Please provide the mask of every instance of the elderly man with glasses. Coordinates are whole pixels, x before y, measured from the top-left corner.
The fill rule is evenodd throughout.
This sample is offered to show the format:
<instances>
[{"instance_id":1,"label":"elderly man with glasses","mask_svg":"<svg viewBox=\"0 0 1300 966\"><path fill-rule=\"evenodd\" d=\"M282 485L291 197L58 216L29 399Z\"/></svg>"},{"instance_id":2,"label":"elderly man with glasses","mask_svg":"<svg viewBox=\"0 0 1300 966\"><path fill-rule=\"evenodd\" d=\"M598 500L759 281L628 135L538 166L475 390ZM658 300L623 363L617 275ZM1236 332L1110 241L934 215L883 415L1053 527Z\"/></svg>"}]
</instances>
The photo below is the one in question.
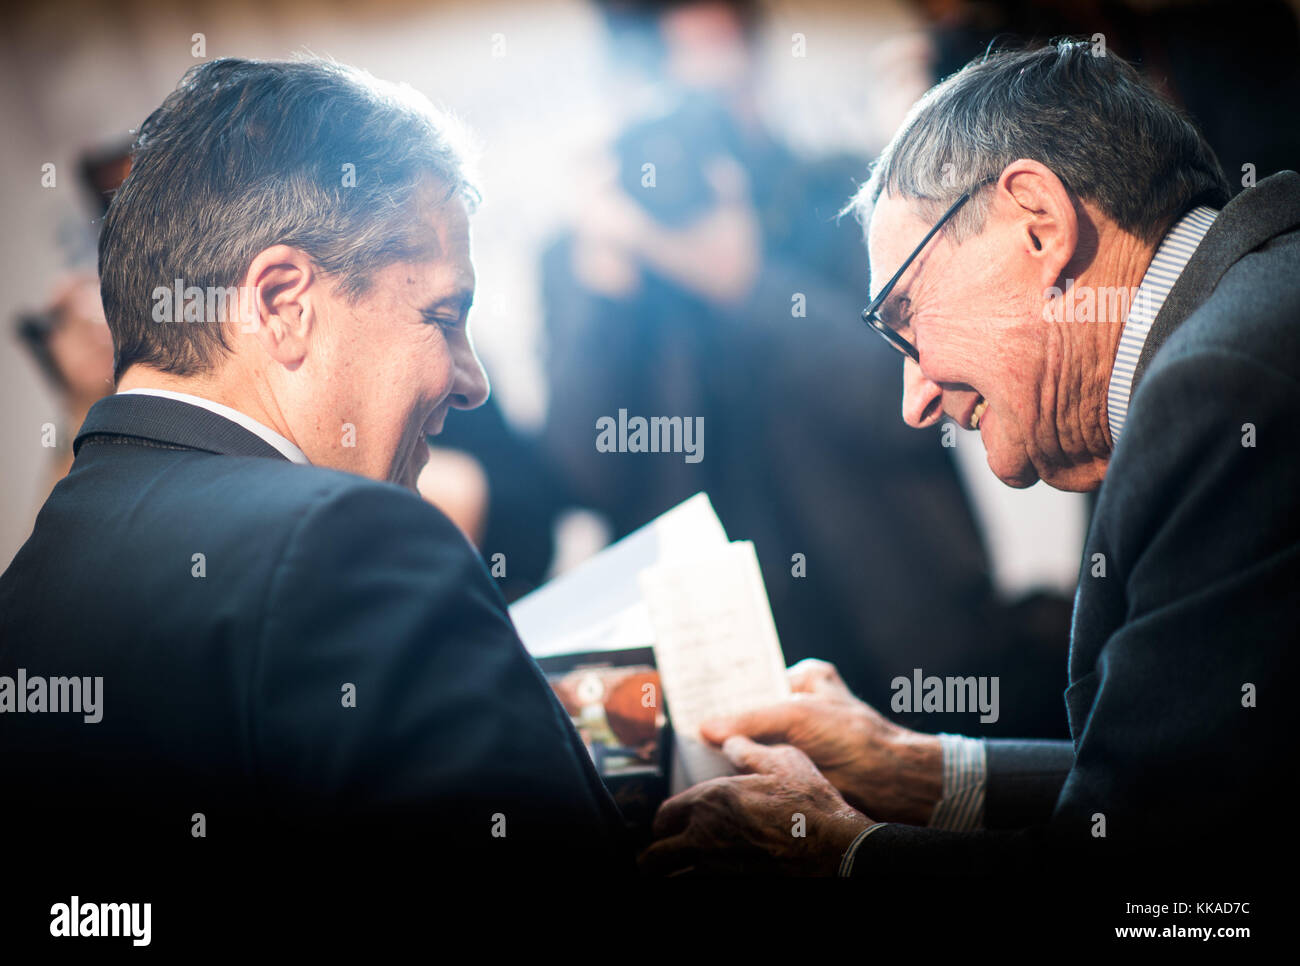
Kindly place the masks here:
<instances>
[{"instance_id":1,"label":"elderly man with glasses","mask_svg":"<svg viewBox=\"0 0 1300 966\"><path fill-rule=\"evenodd\" d=\"M1217 159L1193 125L1116 56L1097 56L1086 44L1064 44L984 57L927 93L905 121L852 205L867 229L874 294L862 319L904 356L903 419L920 428L945 418L982 435L992 473L1011 486L1100 491L1080 572L1065 693L1072 742L980 740L900 728L849 693L830 664L807 661L791 669L793 701L705 725L702 736L720 746L742 774L698 785L664 803L642 867L652 872L765 871L872 877L1025 875L1047 869L1079 869L1078 882L1191 853L1198 863L1234 857L1247 872L1283 831L1274 819L1290 757L1279 719L1300 616L1300 174L1282 171L1233 197Z\"/></svg>"}]
</instances>

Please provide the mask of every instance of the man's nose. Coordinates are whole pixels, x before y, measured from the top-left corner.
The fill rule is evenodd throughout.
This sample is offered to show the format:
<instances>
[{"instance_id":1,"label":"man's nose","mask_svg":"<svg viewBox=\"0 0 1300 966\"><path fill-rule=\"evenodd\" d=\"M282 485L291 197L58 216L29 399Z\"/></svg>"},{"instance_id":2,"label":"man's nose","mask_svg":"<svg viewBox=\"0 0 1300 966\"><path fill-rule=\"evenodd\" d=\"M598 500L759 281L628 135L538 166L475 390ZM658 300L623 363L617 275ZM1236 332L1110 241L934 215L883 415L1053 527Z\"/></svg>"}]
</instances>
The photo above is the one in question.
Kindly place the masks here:
<instances>
[{"instance_id":1,"label":"man's nose","mask_svg":"<svg viewBox=\"0 0 1300 966\"><path fill-rule=\"evenodd\" d=\"M904 379L902 415L905 422L915 428L922 428L935 424L942 416L942 390L939 385L925 377L915 361L907 359L904 364Z\"/></svg>"},{"instance_id":2,"label":"man's nose","mask_svg":"<svg viewBox=\"0 0 1300 966\"><path fill-rule=\"evenodd\" d=\"M457 379L450 398L451 405L456 409L471 410L480 407L487 401L490 393L490 384L485 370L475 351L471 348L468 353L468 359L457 367Z\"/></svg>"}]
</instances>

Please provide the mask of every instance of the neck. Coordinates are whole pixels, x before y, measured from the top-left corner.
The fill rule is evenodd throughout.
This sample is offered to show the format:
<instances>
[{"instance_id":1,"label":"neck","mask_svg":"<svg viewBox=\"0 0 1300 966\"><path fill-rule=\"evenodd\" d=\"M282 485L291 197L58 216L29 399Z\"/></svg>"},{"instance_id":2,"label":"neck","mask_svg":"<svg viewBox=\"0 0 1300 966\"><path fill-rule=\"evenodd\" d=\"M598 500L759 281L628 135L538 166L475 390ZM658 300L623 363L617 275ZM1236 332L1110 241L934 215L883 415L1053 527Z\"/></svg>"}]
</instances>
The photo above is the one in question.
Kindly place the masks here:
<instances>
[{"instance_id":1,"label":"neck","mask_svg":"<svg viewBox=\"0 0 1300 966\"><path fill-rule=\"evenodd\" d=\"M259 392L255 386L239 383L224 372L207 373L190 376L180 376L138 364L130 367L118 381L118 392L134 389L154 389L190 394L228 407L242 413L274 431L296 445L300 445L294 437L275 400L266 392Z\"/></svg>"},{"instance_id":2,"label":"neck","mask_svg":"<svg viewBox=\"0 0 1300 966\"><path fill-rule=\"evenodd\" d=\"M1109 384L1128 311L1153 256L1156 246L1113 227L1099 234L1095 253L1075 275L1071 297L1075 320L1061 323L1064 346L1061 387L1058 397L1062 444L1071 458L1070 489L1094 489L1103 479L1114 444L1109 428L1108 407Z\"/></svg>"}]
</instances>

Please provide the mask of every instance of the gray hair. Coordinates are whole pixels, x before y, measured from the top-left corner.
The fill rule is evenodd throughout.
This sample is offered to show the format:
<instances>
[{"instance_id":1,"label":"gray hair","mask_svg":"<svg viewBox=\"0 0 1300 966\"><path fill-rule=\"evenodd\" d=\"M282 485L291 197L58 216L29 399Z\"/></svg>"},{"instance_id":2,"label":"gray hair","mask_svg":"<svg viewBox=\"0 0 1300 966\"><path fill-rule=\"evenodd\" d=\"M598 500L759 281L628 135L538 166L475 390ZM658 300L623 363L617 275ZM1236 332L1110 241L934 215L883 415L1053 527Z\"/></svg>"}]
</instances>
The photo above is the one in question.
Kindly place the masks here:
<instances>
[{"instance_id":1,"label":"gray hair","mask_svg":"<svg viewBox=\"0 0 1300 966\"><path fill-rule=\"evenodd\" d=\"M334 277L341 295L353 302L366 292L372 272L388 264L427 257L427 231L419 223L419 212L460 194L472 206L479 197L466 173L465 133L454 121L409 87L377 80L363 71L322 59L262 62L227 57L193 67L141 127L134 148L130 173L110 204L98 245L102 301L115 342L115 377L137 362L185 376L207 371L228 348L223 324L159 324L151 319L151 294L177 279L203 290L238 286L255 255L273 244L301 248L325 274Z\"/></svg>"},{"instance_id":2,"label":"gray hair","mask_svg":"<svg viewBox=\"0 0 1300 966\"><path fill-rule=\"evenodd\" d=\"M1189 119L1154 91L1130 64L1103 48L1098 54L1088 42L1065 41L1034 49L993 53L978 59L930 90L910 111L900 129L873 166L871 177L847 206L864 225L881 193L917 201L923 217L932 219L967 190L996 179L1007 165L1021 158L1036 160L1052 170L1074 196L1095 204L1121 228L1151 243L1159 239L1172 221L1200 203L1222 208L1231 193L1215 154ZM977 192L944 228L956 244L981 232L987 213L987 195Z\"/></svg>"}]
</instances>

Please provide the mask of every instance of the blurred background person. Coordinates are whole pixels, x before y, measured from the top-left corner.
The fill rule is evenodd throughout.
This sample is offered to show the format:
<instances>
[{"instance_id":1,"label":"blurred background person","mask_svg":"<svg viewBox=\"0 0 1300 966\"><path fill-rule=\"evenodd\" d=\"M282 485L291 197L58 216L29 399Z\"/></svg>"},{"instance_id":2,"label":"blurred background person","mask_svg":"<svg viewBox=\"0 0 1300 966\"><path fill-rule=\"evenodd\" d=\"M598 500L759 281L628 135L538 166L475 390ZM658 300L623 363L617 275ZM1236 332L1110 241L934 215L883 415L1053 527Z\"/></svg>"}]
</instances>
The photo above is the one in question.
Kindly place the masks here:
<instances>
[{"instance_id":1,"label":"blurred background person","mask_svg":"<svg viewBox=\"0 0 1300 966\"><path fill-rule=\"evenodd\" d=\"M90 408L99 399L113 391L113 345L100 299L98 276L82 272L65 279L59 286L49 306L41 311L23 314L18 321L17 334L59 401L62 419L53 426L51 454L47 485L42 488L40 498L42 502L54 485L68 473L73 459L72 440Z\"/></svg>"}]
</instances>

